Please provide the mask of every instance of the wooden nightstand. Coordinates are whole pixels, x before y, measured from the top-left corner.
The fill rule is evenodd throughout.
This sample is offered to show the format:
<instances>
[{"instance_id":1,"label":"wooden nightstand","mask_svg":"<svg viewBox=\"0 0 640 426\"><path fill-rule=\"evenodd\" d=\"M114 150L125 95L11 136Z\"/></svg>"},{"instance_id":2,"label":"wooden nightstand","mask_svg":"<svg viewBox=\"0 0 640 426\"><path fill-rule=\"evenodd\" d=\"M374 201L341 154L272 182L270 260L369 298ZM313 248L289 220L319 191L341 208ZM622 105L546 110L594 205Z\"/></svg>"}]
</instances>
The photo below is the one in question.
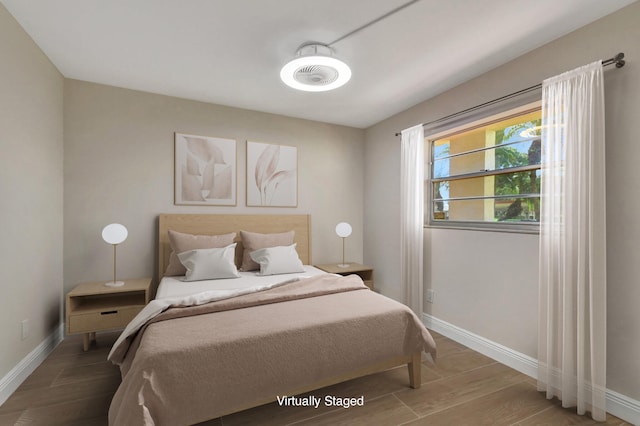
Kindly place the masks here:
<instances>
[{"instance_id":1,"label":"wooden nightstand","mask_svg":"<svg viewBox=\"0 0 640 426\"><path fill-rule=\"evenodd\" d=\"M356 263L348 263L348 266L344 267L338 265L340 264L335 264L315 265L317 268L329 273L339 274L344 276L348 275L355 274L361 277L364 283L369 289L374 290L373 272L373 268L371 267Z\"/></svg>"},{"instance_id":2,"label":"wooden nightstand","mask_svg":"<svg viewBox=\"0 0 640 426\"><path fill-rule=\"evenodd\" d=\"M104 286L105 281L79 284L66 295L66 334L84 333L83 344L85 352L89 347L91 341L95 340L95 333L99 331L124 328L149 301L151 278L126 280L124 286L118 287Z\"/></svg>"}]
</instances>

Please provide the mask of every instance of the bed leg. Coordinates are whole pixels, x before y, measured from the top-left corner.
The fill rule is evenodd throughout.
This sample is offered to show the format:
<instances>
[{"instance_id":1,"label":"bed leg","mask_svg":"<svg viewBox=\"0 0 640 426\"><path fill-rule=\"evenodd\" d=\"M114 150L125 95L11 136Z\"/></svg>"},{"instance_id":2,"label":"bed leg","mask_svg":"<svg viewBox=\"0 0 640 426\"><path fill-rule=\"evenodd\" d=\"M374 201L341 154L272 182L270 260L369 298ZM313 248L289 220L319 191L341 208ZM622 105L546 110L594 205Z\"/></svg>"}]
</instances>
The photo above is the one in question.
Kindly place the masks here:
<instances>
[{"instance_id":1,"label":"bed leg","mask_svg":"<svg viewBox=\"0 0 640 426\"><path fill-rule=\"evenodd\" d=\"M408 367L410 387L414 389L419 389L421 386L421 353L417 353L412 355L412 360L408 363Z\"/></svg>"}]
</instances>

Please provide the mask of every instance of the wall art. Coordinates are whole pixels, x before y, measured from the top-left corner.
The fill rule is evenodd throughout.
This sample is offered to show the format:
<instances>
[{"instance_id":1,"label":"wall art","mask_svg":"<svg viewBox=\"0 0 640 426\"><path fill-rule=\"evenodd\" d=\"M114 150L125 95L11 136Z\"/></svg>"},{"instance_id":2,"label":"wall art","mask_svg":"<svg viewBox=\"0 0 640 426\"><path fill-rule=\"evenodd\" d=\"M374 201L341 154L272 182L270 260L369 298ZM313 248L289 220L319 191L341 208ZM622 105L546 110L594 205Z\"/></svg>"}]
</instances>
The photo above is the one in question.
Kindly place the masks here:
<instances>
[{"instance_id":1,"label":"wall art","mask_svg":"<svg viewBox=\"0 0 640 426\"><path fill-rule=\"evenodd\" d=\"M236 206L236 165L237 149L235 140L175 133L175 155L174 204L179 205L203 205Z\"/></svg>"},{"instance_id":2,"label":"wall art","mask_svg":"<svg viewBox=\"0 0 640 426\"><path fill-rule=\"evenodd\" d=\"M292 207L297 207L297 147L247 141L247 206Z\"/></svg>"}]
</instances>

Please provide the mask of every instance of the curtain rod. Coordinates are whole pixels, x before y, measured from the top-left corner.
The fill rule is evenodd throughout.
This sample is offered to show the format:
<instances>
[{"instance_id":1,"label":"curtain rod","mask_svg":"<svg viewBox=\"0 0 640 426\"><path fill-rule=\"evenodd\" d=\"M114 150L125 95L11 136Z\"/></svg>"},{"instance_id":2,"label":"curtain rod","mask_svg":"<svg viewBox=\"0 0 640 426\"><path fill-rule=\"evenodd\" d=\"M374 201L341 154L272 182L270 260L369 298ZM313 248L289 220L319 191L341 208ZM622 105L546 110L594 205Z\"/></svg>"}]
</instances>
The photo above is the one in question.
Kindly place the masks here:
<instances>
[{"instance_id":1,"label":"curtain rod","mask_svg":"<svg viewBox=\"0 0 640 426\"><path fill-rule=\"evenodd\" d=\"M530 92L541 88L543 83L540 83L535 85L509 94L486 102L466 109L429 122L423 123L421 124L424 126L437 123L481 108L522 94ZM619 53L611 58L602 61L602 65L605 66L615 64L616 68L622 68L625 64L624 53ZM401 135L401 131L394 134L396 137Z\"/></svg>"}]
</instances>

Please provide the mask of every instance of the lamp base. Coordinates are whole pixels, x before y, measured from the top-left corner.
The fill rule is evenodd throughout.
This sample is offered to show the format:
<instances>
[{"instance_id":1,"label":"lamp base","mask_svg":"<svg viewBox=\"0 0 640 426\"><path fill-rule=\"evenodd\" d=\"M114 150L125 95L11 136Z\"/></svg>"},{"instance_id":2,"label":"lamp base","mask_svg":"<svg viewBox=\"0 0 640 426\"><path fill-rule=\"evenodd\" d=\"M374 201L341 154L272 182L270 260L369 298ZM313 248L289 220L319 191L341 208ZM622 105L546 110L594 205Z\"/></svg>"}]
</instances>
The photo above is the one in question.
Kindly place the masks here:
<instances>
[{"instance_id":1,"label":"lamp base","mask_svg":"<svg viewBox=\"0 0 640 426\"><path fill-rule=\"evenodd\" d=\"M111 282L107 282L103 285L107 286L112 287L119 287L124 286L125 283L122 281L109 281Z\"/></svg>"},{"instance_id":2,"label":"lamp base","mask_svg":"<svg viewBox=\"0 0 640 426\"><path fill-rule=\"evenodd\" d=\"M342 268L346 268L350 267L350 264L337 264L338 267Z\"/></svg>"}]
</instances>

